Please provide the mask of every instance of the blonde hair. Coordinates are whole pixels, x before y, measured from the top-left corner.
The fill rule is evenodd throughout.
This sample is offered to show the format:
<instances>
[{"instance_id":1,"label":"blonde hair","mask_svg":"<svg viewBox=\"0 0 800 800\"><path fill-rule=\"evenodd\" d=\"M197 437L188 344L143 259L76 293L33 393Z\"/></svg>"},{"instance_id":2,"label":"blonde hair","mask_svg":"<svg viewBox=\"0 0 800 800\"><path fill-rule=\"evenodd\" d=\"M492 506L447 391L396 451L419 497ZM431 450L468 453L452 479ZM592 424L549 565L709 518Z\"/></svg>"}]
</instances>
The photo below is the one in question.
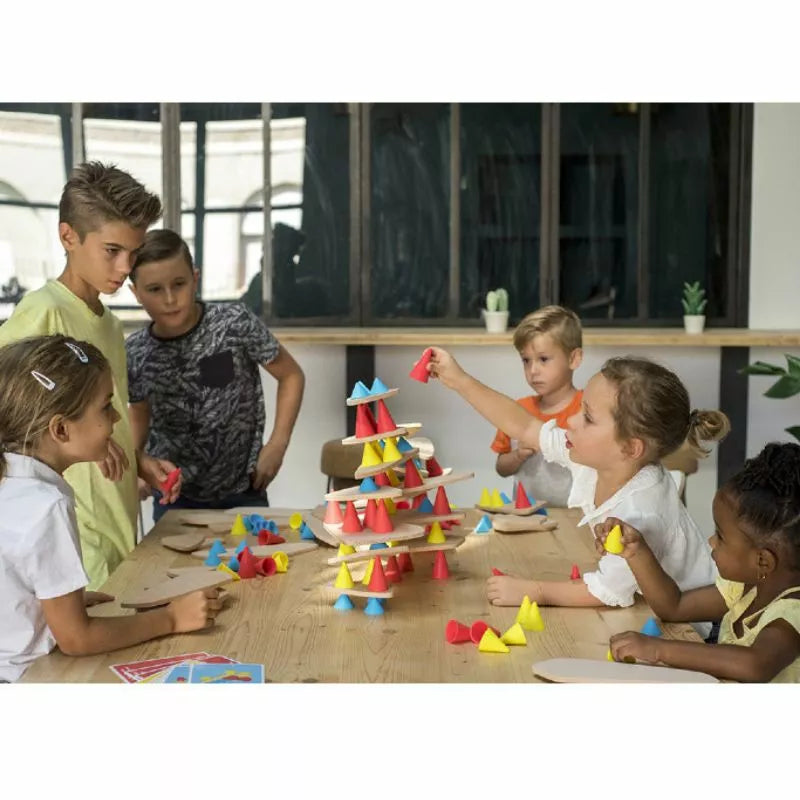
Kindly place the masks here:
<instances>
[{"instance_id":1,"label":"blonde hair","mask_svg":"<svg viewBox=\"0 0 800 800\"><path fill-rule=\"evenodd\" d=\"M106 222L121 221L136 229L146 229L162 216L162 205L158 196L147 191L143 185L126 172L111 164L106 165L97 160L78 165L72 172L63 190L59 205L59 223L66 222L78 233L81 243L88 232L95 231Z\"/></svg>"},{"instance_id":2,"label":"blonde hair","mask_svg":"<svg viewBox=\"0 0 800 800\"><path fill-rule=\"evenodd\" d=\"M91 344L60 335L25 338L0 348L0 480L5 472L4 451L29 455L35 450L54 416L60 415L67 419L77 419L81 417L90 401L96 396L101 378L110 370L108 362L99 350Z\"/></svg>"},{"instance_id":3,"label":"blonde hair","mask_svg":"<svg viewBox=\"0 0 800 800\"><path fill-rule=\"evenodd\" d=\"M694 455L705 456L710 452L702 447L701 442L721 440L731 430L727 415L717 410L690 410L689 396L685 386L674 372L647 359L630 357L616 357L605 362L599 373L616 386L616 400L613 412L618 438L622 440L637 438L644 440L647 450L646 457L651 461L656 461L673 452L686 441Z\"/></svg>"},{"instance_id":4,"label":"blonde hair","mask_svg":"<svg viewBox=\"0 0 800 800\"><path fill-rule=\"evenodd\" d=\"M571 310L561 306L550 305L541 308L525 316L516 328L514 333L513 342L516 349L520 351L533 340L536 335L548 333L569 357L576 348L582 348L582 327L579 317Z\"/></svg>"}]
</instances>

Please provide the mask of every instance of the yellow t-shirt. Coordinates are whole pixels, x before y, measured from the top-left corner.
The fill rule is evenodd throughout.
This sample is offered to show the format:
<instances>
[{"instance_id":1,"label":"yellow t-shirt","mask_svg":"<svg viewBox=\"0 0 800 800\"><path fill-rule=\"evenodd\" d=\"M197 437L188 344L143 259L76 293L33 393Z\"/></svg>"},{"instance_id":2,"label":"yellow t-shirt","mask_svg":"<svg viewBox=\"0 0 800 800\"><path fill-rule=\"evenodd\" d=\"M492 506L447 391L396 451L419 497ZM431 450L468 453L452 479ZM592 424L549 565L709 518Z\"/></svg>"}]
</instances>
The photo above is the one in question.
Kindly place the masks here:
<instances>
[{"instance_id":1,"label":"yellow t-shirt","mask_svg":"<svg viewBox=\"0 0 800 800\"><path fill-rule=\"evenodd\" d=\"M116 424L112 435L117 444L124 449L130 465L119 482L112 482L104 477L95 463L79 463L68 468L63 476L74 491L84 566L90 580L87 589L96 590L135 546L138 503L135 453L128 411L128 390L125 348L121 322L107 309L100 317L60 282L51 279L45 286L24 296L9 319L0 326L0 346L28 336L61 334L89 342L97 347L109 361L113 377L114 406L121 418ZM76 359L76 369L80 369L81 363Z\"/></svg>"},{"instance_id":2,"label":"yellow t-shirt","mask_svg":"<svg viewBox=\"0 0 800 800\"><path fill-rule=\"evenodd\" d=\"M800 593L800 587L791 587L780 594L762 610L746 616L742 616L755 598L757 588L755 585L744 595L744 584L718 577L716 584L729 609L721 621L718 642L722 644L749 646L753 643L762 629L777 619L785 620L800 634L800 599L788 598L784 595ZM773 678L772 682L781 682L800 683L800 656ZM733 623L742 618L742 637L737 636L733 629ZM751 626L750 620L757 616L757 621Z\"/></svg>"}]
</instances>

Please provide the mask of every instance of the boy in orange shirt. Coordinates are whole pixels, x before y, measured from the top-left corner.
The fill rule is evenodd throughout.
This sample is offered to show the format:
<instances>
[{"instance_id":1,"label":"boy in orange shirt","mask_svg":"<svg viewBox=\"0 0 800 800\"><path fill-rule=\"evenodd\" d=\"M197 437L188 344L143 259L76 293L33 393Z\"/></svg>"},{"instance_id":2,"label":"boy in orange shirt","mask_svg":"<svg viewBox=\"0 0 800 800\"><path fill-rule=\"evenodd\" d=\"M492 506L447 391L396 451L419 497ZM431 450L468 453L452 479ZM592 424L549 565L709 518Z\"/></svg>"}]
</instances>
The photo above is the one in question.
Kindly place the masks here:
<instances>
[{"instance_id":1,"label":"boy in orange shirt","mask_svg":"<svg viewBox=\"0 0 800 800\"><path fill-rule=\"evenodd\" d=\"M552 305L542 308L526 316L516 328L513 342L521 357L526 381L537 394L517 399L518 403L532 415L544 421L556 418L558 427L566 428L568 418L581 410L582 393L573 386L573 373L582 361L582 328L578 316L569 309ZM571 486L570 471L558 464L545 461L541 453L520 446L499 429L490 448L498 454L495 471L502 477L514 476L522 485L531 500L543 500L554 506L566 506Z\"/></svg>"}]
</instances>

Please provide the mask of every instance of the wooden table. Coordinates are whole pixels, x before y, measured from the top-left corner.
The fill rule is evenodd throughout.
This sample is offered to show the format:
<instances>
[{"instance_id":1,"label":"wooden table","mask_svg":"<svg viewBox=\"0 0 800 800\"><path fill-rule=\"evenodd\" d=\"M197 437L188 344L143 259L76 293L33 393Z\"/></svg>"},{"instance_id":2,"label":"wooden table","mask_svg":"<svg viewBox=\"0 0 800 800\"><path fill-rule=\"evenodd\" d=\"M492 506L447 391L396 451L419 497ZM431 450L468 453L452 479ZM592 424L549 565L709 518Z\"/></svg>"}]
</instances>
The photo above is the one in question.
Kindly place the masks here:
<instances>
[{"instance_id":1,"label":"wooden table","mask_svg":"<svg viewBox=\"0 0 800 800\"><path fill-rule=\"evenodd\" d=\"M560 523L553 533L468 535L463 545L448 557L452 577L444 582L431 580L432 554L414 555L415 572L405 574L383 616L369 617L363 613L364 599L354 599L357 608L345 613L332 609L334 598L319 587L334 580L338 569L325 563L336 551L322 544L318 551L292 557L288 573L227 584L232 600L209 630L163 638L101 656L68 657L56 651L32 664L22 682L117 682L110 664L203 651L224 655L240 661L263 663L268 682L535 682L530 665L539 660L555 657L605 659L610 635L627 630L639 630L652 613L641 599L627 609L542 608L545 632L526 632L528 647L512 647L510 654L483 654L471 643L451 645L444 638L445 623L453 617L468 625L480 618L504 632L514 621L516 608L490 606L485 595L485 582L493 566L507 573L554 580L567 578L574 562L582 571L594 569L597 559L588 529L576 530L577 511L552 508L550 515ZM101 588L115 595L142 584L170 566L199 565L200 560L165 549L160 543L161 536L178 532L177 511L169 511ZM700 642L693 628L684 624L664 624L665 637ZM100 615L124 613L116 603L90 608L90 613ZM471 510L463 526L470 531L479 516ZM353 567L354 579L363 574L363 567Z\"/></svg>"}]
</instances>

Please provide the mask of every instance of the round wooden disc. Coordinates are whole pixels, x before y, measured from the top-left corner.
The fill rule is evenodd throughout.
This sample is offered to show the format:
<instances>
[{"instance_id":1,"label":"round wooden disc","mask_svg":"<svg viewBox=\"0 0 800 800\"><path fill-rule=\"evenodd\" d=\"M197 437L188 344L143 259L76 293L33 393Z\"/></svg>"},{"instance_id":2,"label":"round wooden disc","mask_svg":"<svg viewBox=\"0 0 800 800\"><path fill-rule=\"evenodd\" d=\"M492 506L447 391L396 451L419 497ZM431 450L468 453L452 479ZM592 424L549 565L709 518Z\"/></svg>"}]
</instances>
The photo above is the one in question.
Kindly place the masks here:
<instances>
[{"instance_id":1,"label":"round wooden disc","mask_svg":"<svg viewBox=\"0 0 800 800\"><path fill-rule=\"evenodd\" d=\"M382 462L379 464L367 467L359 467L354 474L354 478L358 480L378 474L387 470L403 462L401 459L388 462Z\"/></svg>"},{"instance_id":2,"label":"round wooden disc","mask_svg":"<svg viewBox=\"0 0 800 800\"><path fill-rule=\"evenodd\" d=\"M381 399L385 399L393 396L399 392L399 388L390 388L386 392L367 395L366 397L354 399L348 397L345 403L349 406L354 406L366 403L374 402Z\"/></svg>"},{"instance_id":3,"label":"round wooden disc","mask_svg":"<svg viewBox=\"0 0 800 800\"><path fill-rule=\"evenodd\" d=\"M340 441L344 445L350 445L363 444L367 442L376 441L390 437L406 436L407 430L401 426L393 430L383 433L378 433L365 437L348 436Z\"/></svg>"},{"instance_id":4,"label":"round wooden disc","mask_svg":"<svg viewBox=\"0 0 800 800\"><path fill-rule=\"evenodd\" d=\"M392 532L381 534L370 531L352 534L342 533L342 524L332 525L325 524L325 529L341 543L353 545L367 545L375 543L383 543L391 541L404 541L425 536L424 527L404 523L396 526Z\"/></svg>"}]
</instances>

